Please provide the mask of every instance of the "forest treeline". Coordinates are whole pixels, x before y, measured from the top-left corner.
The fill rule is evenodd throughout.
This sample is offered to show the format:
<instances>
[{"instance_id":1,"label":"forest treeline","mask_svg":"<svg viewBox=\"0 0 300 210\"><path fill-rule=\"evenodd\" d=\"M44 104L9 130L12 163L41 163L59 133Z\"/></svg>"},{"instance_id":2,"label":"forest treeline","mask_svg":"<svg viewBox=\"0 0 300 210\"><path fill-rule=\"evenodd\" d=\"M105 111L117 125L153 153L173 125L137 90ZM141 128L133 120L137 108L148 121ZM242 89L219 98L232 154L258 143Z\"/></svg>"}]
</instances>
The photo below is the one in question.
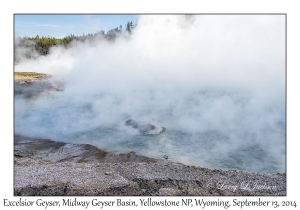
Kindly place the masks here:
<instances>
[{"instance_id":1,"label":"forest treeline","mask_svg":"<svg viewBox=\"0 0 300 210\"><path fill-rule=\"evenodd\" d=\"M128 21L124 28L120 24L120 26L113 29L109 30L105 33L105 31L101 30L93 34L89 33L90 34L84 34L80 36L76 36L73 34L67 36L63 38L57 38L48 36L48 37L41 36L29 37L18 37L15 41L15 52L14 50L15 58L15 64L17 64L24 58L28 59L33 58L37 58L38 56L45 55L49 54L51 47L58 46L62 46L68 48L74 41L83 42L90 40L105 39L110 41L114 41L118 36L126 33L130 35L132 31L137 25L137 23L134 25L132 21Z\"/></svg>"}]
</instances>

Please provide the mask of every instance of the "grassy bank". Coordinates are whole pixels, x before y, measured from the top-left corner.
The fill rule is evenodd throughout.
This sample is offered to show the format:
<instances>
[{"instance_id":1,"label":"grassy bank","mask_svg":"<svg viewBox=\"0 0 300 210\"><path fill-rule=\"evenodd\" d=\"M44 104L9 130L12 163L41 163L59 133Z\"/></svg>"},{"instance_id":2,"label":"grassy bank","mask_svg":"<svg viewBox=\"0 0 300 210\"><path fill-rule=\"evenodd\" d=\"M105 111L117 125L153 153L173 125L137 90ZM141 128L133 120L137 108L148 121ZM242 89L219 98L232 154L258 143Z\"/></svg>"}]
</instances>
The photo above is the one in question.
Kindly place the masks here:
<instances>
[{"instance_id":1,"label":"grassy bank","mask_svg":"<svg viewBox=\"0 0 300 210\"><path fill-rule=\"evenodd\" d=\"M14 80L20 80L18 81L27 80L27 81L34 80L43 79L49 77L49 75L41 73L33 72L14 72Z\"/></svg>"}]
</instances>

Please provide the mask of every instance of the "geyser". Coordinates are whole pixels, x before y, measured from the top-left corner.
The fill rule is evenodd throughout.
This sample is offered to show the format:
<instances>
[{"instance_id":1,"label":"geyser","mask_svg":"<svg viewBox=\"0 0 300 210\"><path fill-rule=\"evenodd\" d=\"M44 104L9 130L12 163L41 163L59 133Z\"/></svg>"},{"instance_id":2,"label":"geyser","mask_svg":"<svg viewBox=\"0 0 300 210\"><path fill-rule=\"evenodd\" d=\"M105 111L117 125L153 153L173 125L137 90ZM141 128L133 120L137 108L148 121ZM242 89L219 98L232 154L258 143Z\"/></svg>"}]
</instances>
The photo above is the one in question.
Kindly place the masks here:
<instances>
[{"instance_id":1,"label":"geyser","mask_svg":"<svg viewBox=\"0 0 300 210\"><path fill-rule=\"evenodd\" d=\"M51 91L33 98L25 98L15 94L15 133L66 142L91 144L110 151L121 152L131 150L144 155L157 158L168 156L168 161L173 161L213 168L237 169L266 172L285 172L285 108L285 15L219 15L169 16L165 15L149 16L139 16L138 24L131 35L120 36L113 42L102 40L93 40L83 43L74 43L74 46L67 49L60 47L53 48L49 55L22 62L15 66L15 71L46 73L52 75L50 81L59 81L65 86L63 91ZM128 118L147 125L146 132L151 132L152 126L168 129L161 135L150 136L137 134L144 131L143 127L126 126L125 123Z\"/></svg>"}]
</instances>

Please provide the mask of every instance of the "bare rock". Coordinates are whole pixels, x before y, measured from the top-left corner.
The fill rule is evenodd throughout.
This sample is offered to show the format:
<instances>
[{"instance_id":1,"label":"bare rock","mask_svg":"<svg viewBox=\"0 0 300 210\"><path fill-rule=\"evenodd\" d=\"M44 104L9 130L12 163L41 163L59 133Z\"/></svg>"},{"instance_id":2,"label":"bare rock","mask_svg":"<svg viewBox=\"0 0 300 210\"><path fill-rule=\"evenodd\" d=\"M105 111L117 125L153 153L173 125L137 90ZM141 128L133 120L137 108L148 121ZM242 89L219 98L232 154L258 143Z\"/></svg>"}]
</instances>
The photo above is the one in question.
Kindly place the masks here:
<instances>
[{"instance_id":1,"label":"bare rock","mask_svg":"<svg viewBox=\"0 0 300 210\"><path fill-rule=\"evenodd\" d=\"M175 189L169 188L160 188L158 191L158 195L161 196L173 196L180 195L180 191Z\"/></svg>"},{"instance_id":2,"label":"bare rock","mask_svg":"<svg viewBox=\"0 0 300 210\"><path fill-rule=\"evenodd\" d=\"M33 138L15 135L14 183L14 194L19 196L28 195L70 195L74 196L85 195L122 195L131 196L135 195L150 196L164 195L171 196L207 196L212 195L223 196L246 196L250 195L255 196L286 196L286 174L269 174L252 172L246 171L210 169L156 160L137 155L131 152L126 154L112 154L90 145L78 145Z\"/></svg>"}]
</instances>

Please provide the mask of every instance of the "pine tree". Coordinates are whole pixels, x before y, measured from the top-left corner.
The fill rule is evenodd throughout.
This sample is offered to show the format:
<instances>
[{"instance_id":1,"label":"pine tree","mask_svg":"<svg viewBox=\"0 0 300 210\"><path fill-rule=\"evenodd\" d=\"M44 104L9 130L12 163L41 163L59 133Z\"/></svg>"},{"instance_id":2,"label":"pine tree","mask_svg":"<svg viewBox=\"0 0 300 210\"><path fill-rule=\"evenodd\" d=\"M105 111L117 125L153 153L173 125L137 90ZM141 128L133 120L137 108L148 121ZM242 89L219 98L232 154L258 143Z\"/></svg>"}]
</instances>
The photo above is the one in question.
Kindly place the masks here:
<instances>
[{"instance_id":1,"label":"pine tree","mask_svg":"<svg viewBox=\"0 0 300 210\"><path fill-rule=\"evenodd\" d=\"M131 33L131 27L130 22L127 22L126 29L126 30L130 35Z\"/></svg>"}]
</instances>

